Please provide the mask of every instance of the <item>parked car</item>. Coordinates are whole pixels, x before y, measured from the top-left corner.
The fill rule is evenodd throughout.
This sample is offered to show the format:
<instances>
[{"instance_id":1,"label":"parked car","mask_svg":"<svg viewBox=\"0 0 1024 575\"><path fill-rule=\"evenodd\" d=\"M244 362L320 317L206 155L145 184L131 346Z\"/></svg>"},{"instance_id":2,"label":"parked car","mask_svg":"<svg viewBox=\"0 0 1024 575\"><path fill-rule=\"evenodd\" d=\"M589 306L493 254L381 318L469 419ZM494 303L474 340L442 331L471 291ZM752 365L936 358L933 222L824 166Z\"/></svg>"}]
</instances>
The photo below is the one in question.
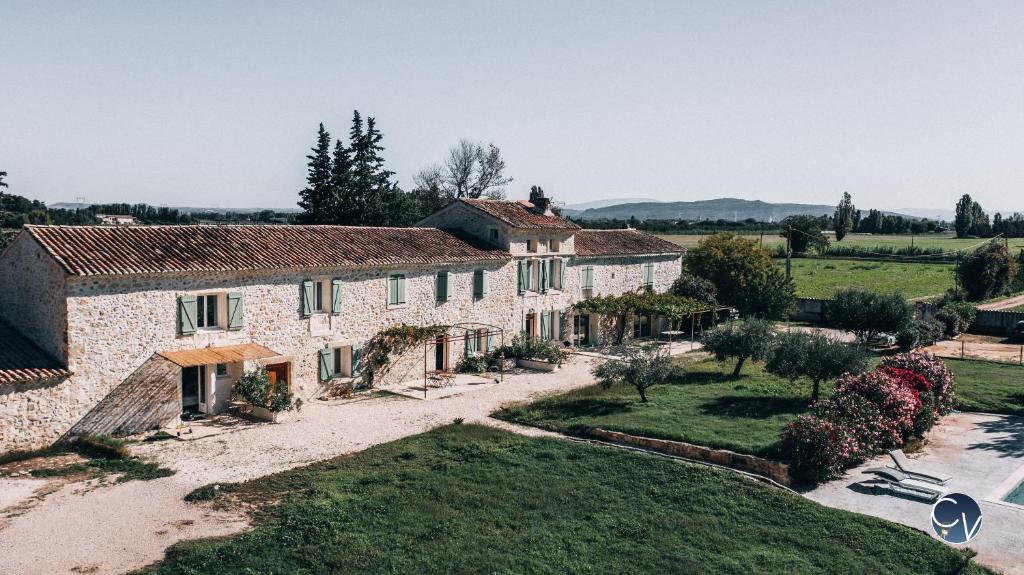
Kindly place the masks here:
<instances>
[{"instance_id":1,"label":"parked car","mask_svg":"<svg viewBox=\"0 0 1024 575\"><path fill-rule=\"evenodd\" d=\"M892 334L882 332L875 335L868 339L868 344L877 347L889 347L894 345L898 342L896 336Z\"/></svg>"},{"instance_id":2,"label":"parked car","mask_svg":"<svg viewBox=\"0 0 1024 575\"><path fill-rule=\"evenodd\" d=\"M1012 331L1011 336L1013 339L1017 339L1024 340L1024 321L1019 321L1015 326Z\"/></svg>"}]
</instances>

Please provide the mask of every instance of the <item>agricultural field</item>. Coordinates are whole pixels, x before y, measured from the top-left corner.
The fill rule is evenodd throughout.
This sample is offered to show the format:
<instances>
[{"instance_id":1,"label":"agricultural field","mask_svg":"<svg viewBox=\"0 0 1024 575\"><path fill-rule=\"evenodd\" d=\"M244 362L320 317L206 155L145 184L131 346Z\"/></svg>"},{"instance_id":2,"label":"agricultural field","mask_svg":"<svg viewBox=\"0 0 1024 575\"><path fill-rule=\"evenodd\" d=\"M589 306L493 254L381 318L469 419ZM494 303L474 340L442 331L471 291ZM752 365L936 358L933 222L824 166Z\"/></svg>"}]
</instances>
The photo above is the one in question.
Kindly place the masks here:
<instances>
[{"instance_id":1,"label":"agricultural field","mask_svg":"<svg viewBox=\"0 0 1024 575\"><path fill-rule=\"evenodd\" d=\"M855 286L882 292L900 292L910 299L939 295L955 285L953 264L934 264L803 258L794 258L792 262L792 273L798 297L819 298L831 298L835 291L841 288ZM779 260L778 265L784 269L785 261Z\"/></svg>"},{"instance_id":2,"label":"agricultural field","mask_svg":"<svg viewBox=\"0 0 1024 575\"><path fill-rule=\"evenodd\" d=\"M530 438L482 426L464 424L445 427L346 456L244 483L201 488L193 499L215 498L215 504L253 508L253 529L235 537L188 542L170 548L164 561L145 571L156 575L272 573L887 573L990 573L971 560L969 552L946 545L918 530L868 516L822 506L798 495L751 481L736 474L619 449L579 444L555 438Z\"/></svg>"},{"instance_id":3,"label":"agricultural field","mask_svg":"<svg viewBox=\"0 0 1024 575\"><path fill-rule=\"evenodd\" d=\"M986 240L974 238L958 239L952 234L896 235L850 234L840 242L832 242L836 246L856 246L868 248L877 247L886 247L897 248L913 246L923 248L941 248L946 251L955 251L972 247ZM674 234L666 234L659 236L680 245L690 247L696 246L700 240L708 236L693 234L686 235ZM777 231L765 232L763 239L763 245L768 248L785 244L785 240L779 236ZM1024 249L1024 238L1012 238L1007 241L1012 252ZM760 240L760 234L742 234L749 239Z\"/></svg>"}]
</instances>

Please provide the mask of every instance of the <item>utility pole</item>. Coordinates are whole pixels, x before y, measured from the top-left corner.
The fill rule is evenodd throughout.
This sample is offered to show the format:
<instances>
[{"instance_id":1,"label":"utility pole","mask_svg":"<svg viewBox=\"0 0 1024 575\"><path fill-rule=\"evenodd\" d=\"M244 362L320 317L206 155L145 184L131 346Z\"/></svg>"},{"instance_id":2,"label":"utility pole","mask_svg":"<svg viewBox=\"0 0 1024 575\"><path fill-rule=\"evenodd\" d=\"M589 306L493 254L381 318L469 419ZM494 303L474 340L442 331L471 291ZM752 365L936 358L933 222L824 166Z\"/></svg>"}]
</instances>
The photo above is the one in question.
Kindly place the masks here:
<instances>
[{"instance_id":1,"label":"utility pole","mask_svg":"<svg viewBox=\"0 0 1024 575\"><path fill-rule=\"evenodd\" d=\"M786 237L787 241L786 248L786 272L787 282L791 281L791 236L792 230L791 226L787 226L787 232Z\"/></svg>"}]
</instances>

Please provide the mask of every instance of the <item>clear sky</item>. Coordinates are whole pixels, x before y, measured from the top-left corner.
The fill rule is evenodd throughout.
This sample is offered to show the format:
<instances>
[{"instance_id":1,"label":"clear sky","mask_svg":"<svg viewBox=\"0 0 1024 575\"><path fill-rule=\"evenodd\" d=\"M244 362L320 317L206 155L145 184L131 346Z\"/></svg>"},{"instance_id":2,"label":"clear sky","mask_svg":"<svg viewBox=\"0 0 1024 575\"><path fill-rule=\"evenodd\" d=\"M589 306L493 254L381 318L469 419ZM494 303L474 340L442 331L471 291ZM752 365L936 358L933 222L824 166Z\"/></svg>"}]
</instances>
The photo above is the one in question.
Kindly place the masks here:
<instances>
[{"instance_id":1,"label":"clear sky","mask_svg":"<svg viewBox=\"0 0 1024 575\"><path fill-rule=\"evenodd\" d=\"M513 197L523 197L532 183L567 203L626 197L687 200L727 197L834 204L847 189L860 207L950 208L961 193L970 193L990 211L1024 209L1024 2L1002 2L768 2L421 2L48 2L0 0L0 170L9 171L10 191L51 202L72 200L145 202L162 205L293 207L305 176L305 157L320 120L335 134L346 134L352 109L375 117L385 136L385 158L405 187L420 167L441 160L459 137L495 142L506 156Z\"/></svg>"}]
</instances>

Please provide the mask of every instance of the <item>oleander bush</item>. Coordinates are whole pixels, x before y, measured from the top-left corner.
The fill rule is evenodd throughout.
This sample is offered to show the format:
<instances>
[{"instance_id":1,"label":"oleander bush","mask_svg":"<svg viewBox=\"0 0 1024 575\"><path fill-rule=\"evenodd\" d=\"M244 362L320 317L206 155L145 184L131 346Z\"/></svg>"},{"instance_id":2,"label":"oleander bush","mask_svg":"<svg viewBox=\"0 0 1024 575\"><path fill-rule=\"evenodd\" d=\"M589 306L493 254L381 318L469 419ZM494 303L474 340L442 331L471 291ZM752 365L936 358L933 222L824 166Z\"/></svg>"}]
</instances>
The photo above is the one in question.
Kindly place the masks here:
<instances>
[{"instance_id":1,"label":"oleander bush","mask_svg":"<svg viewBox=\"0 0 1024 575\"><path fill-rule=\"evenodd\" d=\"M946 415L952 411L956 403L955 378L944 361L931 354L915 352L896 355L888 358L881 363L881 367L892 367L905 369L916 373L923 377L930 385L930 390L935 399L935 409L937 416Z\"/></svg>"}]
</instances>

